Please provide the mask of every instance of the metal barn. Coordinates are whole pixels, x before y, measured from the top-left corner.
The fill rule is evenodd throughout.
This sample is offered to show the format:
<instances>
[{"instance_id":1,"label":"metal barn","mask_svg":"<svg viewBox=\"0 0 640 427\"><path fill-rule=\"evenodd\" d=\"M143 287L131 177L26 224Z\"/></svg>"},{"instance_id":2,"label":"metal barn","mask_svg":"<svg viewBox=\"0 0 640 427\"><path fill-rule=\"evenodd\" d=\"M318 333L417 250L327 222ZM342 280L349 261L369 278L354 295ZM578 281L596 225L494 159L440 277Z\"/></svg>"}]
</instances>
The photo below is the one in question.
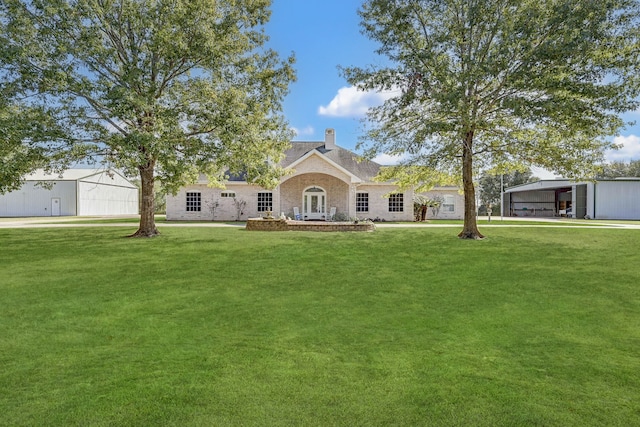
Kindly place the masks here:
<instances>
[{"instance_id":1,"label":"metal barn","mask_svg":"<svg viewBox=\"0 0 640 427\"><path fill-rule=\"evenodd\" d=\"M619 179L578 182L560 179L552 180L542 180L534 183L524 184L506 189L503 196L504 216L538 217L562 217L604 219L640 220L640 178L619 178Z\"/></svg>"},{"instance_id":2,"label":"metal barn","mask_svg":"<svg viewBox=\"0 0 640 427\"><path fill-rule=\"evenodd\" d=\"M23 186L19 189L0 196L0 217L57 216L129 215L138 213L138 188L119 173L111 170L79 169L70 169L59 175L49 175L40 170L26 177Z\"/></svg>"}]
</instances>

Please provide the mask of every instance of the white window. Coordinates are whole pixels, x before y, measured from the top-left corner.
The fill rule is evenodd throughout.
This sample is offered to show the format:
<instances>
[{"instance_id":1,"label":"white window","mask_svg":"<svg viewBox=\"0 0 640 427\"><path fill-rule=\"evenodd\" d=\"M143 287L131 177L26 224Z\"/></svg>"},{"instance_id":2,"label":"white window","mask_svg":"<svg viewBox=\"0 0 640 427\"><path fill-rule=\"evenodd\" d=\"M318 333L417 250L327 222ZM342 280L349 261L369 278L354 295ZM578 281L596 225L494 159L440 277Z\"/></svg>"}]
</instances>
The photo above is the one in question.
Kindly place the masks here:
<instances>
[{"instance_id":1,"label":"white window","mask_svg":"<svg viewBox=\"0 0 640 427\"><path fill-rule=\"evenodd\" d=\"M400 194L391 194L389 197L389 212L403 212L404 210L404 198L403 193L398 193Z\"/></svg>"},{"instance_id":2,"label":"white window","mask_svg":"<svg viewBox=\"0 0 640 427\"><path fill-rule=\"evenodd\" d=\"M273 196L271 192L259 192L257 201L258 203L258 212L272 211L273 201Z\"/></svg>"},{"instance_id":3,"label":"white window","mask_svg":"<svg viewBox=\"0 0 640 427\"><path fill-rule=\"evenodd\" d=\"M452 195L444 195L442 206L442 210L445 212L454 212L455 210L455 197Z\"/></svg>"},{"instance_id":4,"label":"white window","mask_svg":"<svg viewBox=\"0 0 640 427\"><path fill-rule=\"evenodd\" d=\"M369 210L369 197L368 193L363 192L360 192L356 193L356 212L368 212Z\"/></svg>"},{"instance_id":5,"label":"white window","mask_svg":"<svg viewBox=\"0 0 640 427\"><path fill-rule=\"evenodd\" d=\"M201 211L201 192L186 192L186 212L192 212Z\"/></svg>"},{"instance_id":6,"label":"white window","mask_svg":"<svg viewBox=\"0 0 640 427\"><path fill-rule=\"evenodd\" d=\"M231 191L224 191L226 192L222 192L221 195L222 198L235 198L236 196L235 192Z\"/></svg>"}]
</instances>

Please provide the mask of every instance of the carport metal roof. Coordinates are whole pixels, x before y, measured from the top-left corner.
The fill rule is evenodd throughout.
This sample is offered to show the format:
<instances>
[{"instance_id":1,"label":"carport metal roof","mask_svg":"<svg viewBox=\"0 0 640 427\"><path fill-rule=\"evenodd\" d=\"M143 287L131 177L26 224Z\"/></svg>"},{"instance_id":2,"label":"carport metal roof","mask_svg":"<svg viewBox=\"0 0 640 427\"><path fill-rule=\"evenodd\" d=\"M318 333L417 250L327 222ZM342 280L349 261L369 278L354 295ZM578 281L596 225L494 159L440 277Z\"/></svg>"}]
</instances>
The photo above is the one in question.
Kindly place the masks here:
<instances>
[{"instance_id":1,"label":"carport metal roof","mask_svg":"<svg viewBox=\"0 0 640 427\"><path fill-rule=\"evenodd\" d=\"M506 193L522 192L531 191L552 191L558 189L591 183L606 182L640 181L640 177L619 177L621 178L609 179L600 179L593 181L574 181L567 179L543 180L531 183L523 184L508 188L503 191Z\"/></svg>"},{"instance_id":2,"label":"carport metal roof","mask_svg":"<svg viewBox=\"0 0 640 427\"><path fill-rule=\"evenodd\" d=\"M524 184L519 185L505 189L505 193L521 192L530 191L552 191L557 189L569 187L579 184L583 184L585 182L577 182L566 179L557 179L555 180L541 180L536 182Z\"/></svg>"}]
</instances>

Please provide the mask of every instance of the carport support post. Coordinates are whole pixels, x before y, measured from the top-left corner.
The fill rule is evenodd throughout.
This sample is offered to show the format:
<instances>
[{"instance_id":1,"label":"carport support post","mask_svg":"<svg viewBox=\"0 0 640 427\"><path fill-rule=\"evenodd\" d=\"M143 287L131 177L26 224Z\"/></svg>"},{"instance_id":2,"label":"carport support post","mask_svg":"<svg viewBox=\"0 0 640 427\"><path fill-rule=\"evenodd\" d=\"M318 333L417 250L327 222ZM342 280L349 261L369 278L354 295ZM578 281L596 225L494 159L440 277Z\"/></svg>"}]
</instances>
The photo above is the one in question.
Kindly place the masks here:
<instances>
[{"instance_id":1,"label":"carport support post","mask_svg":"<svg viewBox=\"0 0 640 427\"><path fill-rule=\"evenodd\" d=\"M500 183L501 188L500 195L501 193L500 206L501 221L503 220L504 212L504 181L503 183L504 174L501 174L501 178Z\"/></svg>"}]
</instances>

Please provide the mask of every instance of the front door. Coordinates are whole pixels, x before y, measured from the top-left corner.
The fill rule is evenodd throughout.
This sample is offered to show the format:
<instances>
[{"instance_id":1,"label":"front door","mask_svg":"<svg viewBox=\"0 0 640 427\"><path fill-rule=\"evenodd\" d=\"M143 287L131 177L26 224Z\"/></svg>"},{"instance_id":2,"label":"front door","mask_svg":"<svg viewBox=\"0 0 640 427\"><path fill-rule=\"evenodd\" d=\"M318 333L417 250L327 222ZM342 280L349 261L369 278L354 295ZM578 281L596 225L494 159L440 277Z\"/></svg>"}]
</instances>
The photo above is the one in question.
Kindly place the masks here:
<instances>
[{"instance_id":1,"label":"front door","mask_svg":"<svg viewBox=\"0 0 640 427\"><path fill-rule=\"evenodd\" d=\"M321 188L315 186L306 189L303 194L303 219L308 220L324 220L326 217L326 192Z\"/></svg>"}]
</instances>

